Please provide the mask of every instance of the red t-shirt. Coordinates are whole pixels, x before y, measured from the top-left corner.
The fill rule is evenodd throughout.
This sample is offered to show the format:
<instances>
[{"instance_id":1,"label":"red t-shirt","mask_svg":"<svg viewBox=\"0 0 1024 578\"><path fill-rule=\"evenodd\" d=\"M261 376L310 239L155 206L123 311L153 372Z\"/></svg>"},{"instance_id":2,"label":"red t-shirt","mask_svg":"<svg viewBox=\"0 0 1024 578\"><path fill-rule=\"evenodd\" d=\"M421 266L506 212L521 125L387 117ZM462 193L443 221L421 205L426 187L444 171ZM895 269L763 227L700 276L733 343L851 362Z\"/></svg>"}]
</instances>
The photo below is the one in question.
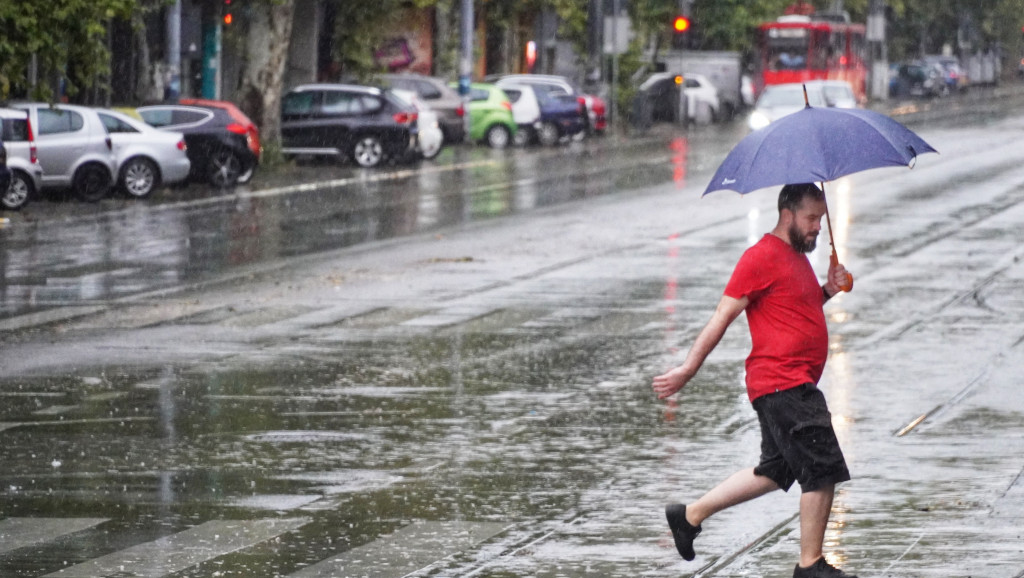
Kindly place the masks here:
<instances>
[{"instance_id":1,"label":"red t-shirt","mask_svg":"<svg viewBox=\"0 0 1024 578\"><path fill-rule=\"evenodd\" d=\"M828 336L823 307L824 298L821 287L806 255L799 253L781 239L767 233L758 243L748 249L740 259L724 292L726 296L738 299L746 297L750 300L746 312L752 340L752 349L746 361L746 383L750 401L766 394L791 388L807 383L817 383L821 377L828 353Z\"/></svg>"}]
</instances>

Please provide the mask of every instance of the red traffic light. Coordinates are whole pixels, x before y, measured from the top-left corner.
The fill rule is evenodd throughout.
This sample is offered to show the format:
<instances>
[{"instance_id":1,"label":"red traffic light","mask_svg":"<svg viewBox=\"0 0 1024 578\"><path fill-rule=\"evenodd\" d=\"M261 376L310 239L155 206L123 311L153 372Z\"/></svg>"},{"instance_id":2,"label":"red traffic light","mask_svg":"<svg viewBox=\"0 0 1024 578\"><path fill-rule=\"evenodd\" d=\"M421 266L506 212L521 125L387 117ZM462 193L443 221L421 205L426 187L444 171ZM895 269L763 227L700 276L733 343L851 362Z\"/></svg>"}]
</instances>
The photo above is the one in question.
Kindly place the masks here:
<instances>
[{"instance_id":1,"label":"red traffic light","mask_svg":"<svg viewBox=\"0 0 1024 578\"><path fill-rule=\"evenodd\" d=\"M673 28L675 32L679 33L686 32L690 27L690 21L688 17L682 16L677 16L673 21Z\"/></svg>"}]
</instances>

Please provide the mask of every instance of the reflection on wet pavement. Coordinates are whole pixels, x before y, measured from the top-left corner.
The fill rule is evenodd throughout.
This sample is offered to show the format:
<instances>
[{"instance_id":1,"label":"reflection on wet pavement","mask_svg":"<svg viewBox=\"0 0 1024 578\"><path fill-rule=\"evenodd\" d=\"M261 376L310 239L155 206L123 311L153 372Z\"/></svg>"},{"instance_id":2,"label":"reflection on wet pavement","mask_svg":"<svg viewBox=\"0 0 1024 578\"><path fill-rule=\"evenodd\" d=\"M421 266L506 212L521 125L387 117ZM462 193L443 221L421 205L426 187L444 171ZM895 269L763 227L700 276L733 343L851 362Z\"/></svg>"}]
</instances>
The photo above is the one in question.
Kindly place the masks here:
<instances>
[{"instance_id":1,"label":"reflection on wet pavement","mask_svg":"<svg viewBox=\"0 0 1024 578\"><path fill-rule=\"evenodd\" d=\"M0 530L37 535L0 556L0 576L82 575L241 576L478 576L482 577L791 576L799 538L795 495L774 494L708 520L693 564L679 560L661 514L665 501L690 499L757 457L759 432L742 384L748 336L740 319L689 388L669 404L656 401L648 385L652 374L677 360L707 319L747 238L773 224L772 195L698 200L669 187L505 221L485 230L447 230L443 239L385 244L150 303L121 303L86 318L6 336L0 407ZM1024 218L1024 171L1008 169L964 195L957 188L983 132L928 135L940 149L969 157L965 166L925 162L913 172L852 181L848 196L832 191L857 289L828 303L831 358L822 382L855 480L840 487L826 539L830 560L864 576L1019 576L1019 518L1024 509L1024 399L1020 395L1024 267L1019 231ZM1005 167L1021 153L1010 144L978 154L979 163ZM903 437L895 432L926 411L928 416ZM828 250L809 255L819 272L827 263ZM933 192L927 200L913 198L924 187Z\"/></svg>"}]
</instances>

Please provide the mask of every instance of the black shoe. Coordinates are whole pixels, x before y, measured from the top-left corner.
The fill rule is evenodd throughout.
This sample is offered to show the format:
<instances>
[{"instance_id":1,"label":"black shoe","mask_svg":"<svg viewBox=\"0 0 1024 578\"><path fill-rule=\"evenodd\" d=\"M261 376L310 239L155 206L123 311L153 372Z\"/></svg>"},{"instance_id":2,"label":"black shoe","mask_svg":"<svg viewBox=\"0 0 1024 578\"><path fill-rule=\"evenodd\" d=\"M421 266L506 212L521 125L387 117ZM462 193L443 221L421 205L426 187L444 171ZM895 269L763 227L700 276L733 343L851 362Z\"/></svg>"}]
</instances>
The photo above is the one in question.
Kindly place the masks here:
<instances>
[{"instance_id":1,"label":"black shoe","mask_svg":"<svg viewBox=\"0 0 1024 578\"><path fill-rule=\"evenodd\" d=\"M815 564L808 568L803 568L798 565L794 568L793 578L857 578L857 576L845 573L841 570L830 565L823 556Z\"/></svg>"},{"instance_id":2,"label":"black shoe","mask_svg":"<svg viewBox=\"0 0 1024 578\"><path fill-rule=\"evenodd\" d=\"M695 558L695 553L693 547L693 541L700 533L702 529L699 525L695 527L690 524L686 518L686 506L682 504L671 504L665 507L666 518L671 529L677 550L684 560L691 561Z\"/></svg>"}]
</instances>

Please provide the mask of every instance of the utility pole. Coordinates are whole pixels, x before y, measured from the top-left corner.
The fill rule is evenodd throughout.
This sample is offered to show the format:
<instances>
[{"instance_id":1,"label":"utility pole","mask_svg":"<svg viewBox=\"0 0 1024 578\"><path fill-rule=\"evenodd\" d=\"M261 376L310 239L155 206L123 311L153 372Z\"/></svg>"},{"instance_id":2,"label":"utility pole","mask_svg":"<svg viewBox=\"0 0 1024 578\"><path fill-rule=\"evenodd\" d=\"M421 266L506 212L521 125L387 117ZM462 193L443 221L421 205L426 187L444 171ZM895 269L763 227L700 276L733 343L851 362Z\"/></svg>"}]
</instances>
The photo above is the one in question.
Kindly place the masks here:
<instances>
[{"instance_id":1,"label":"utility pole","mask_svg":"<svg viewBox=\"0 0 1024 578\"><path fill-rule=\"evenodd\" d=\"M180 96L181 84L181 0L175 0L167 8L165 23L166 40L165 45L165 58L167 66L167 78L164 99L168 101L177 101Z\"/></svg>"},{"instance_id":2,"label":"utility pole","mask_svg":"<svg viewBox=\"0 0 1024 578\"><path fill-rule=\"evenodd\" d=\"M465 112L464 119L466 134L469 135L471 114L469 114L470 88L473 67L474 29L474 13L473 0L461 0L461 51L459 67L459 93L462 98Z\"/></svg>"},{"instance_id":3,"label":"utility pole","mask_svg":"<svg viewBox=\"0 0 1024 578\"><path fill-rule=\"evenodd\" d=\"M867 22L866 38L868 51L869 81L867 89L870 98L874 100L886 100L888 96L888 70L885 11L885 0L870 0Z\"/></svg>"}]
</instances>

